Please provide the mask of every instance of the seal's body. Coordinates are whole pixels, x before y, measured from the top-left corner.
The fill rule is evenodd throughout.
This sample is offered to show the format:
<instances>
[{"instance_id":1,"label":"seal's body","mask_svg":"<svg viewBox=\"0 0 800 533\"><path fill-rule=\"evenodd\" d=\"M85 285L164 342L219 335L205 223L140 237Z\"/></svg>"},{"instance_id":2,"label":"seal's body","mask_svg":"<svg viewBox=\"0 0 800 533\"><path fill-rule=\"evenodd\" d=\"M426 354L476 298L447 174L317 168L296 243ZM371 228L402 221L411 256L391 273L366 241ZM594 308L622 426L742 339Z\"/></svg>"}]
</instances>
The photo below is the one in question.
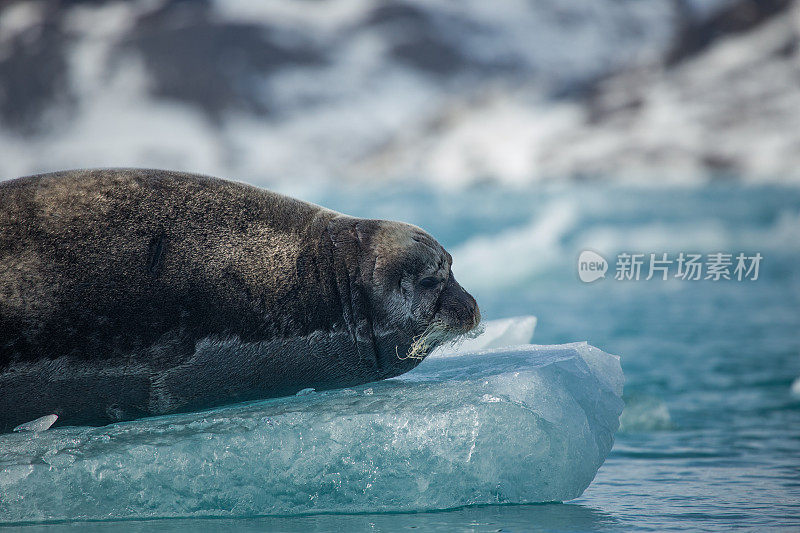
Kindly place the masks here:
<instances>
[{"instance_id":1,"label":"seal's body","mask_svg":"<svg viewBox=\"0 0 800 533\"><path fill-rule=\"evenodd\" d=\"M433 238L418 228L397 222L359 219L247 185L201 176L163 171L122 169L75 171L27 177L0 183L0 431L47 414L58 414L60 424L101 424L145 416L198 409L231 402L292 394L304 388L326 389L359 384L398 375L413 368L436 343L416 343L433 330L451 336L471 330L480 320L476 302L457 284L450 270L451 258Z\"/></svg>"}]
</instances>

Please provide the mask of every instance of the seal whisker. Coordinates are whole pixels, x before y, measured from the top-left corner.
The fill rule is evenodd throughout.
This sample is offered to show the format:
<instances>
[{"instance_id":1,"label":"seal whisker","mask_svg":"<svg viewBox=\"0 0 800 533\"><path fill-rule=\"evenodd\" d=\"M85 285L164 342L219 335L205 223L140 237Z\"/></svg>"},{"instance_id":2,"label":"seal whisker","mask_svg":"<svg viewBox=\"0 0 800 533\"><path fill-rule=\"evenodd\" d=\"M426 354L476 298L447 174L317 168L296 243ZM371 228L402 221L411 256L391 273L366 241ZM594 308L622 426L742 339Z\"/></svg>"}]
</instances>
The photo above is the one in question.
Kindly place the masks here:
<instances>
[{"instance_id":1,"label":"seal whisker","mask_svg":"<svg viewBox=\"0 0 800 533\"><path fill-rule=\"evenodd\" d=\"M402 360L413 359L421 360L425 358L434 347L450 342L455 342L463 336L466 336L453 331L442 322L437 320L433 322L419 335L413 337L411 346L407 354L403 356L397 355L398 359Z\"/></svg>"}]
</instances>

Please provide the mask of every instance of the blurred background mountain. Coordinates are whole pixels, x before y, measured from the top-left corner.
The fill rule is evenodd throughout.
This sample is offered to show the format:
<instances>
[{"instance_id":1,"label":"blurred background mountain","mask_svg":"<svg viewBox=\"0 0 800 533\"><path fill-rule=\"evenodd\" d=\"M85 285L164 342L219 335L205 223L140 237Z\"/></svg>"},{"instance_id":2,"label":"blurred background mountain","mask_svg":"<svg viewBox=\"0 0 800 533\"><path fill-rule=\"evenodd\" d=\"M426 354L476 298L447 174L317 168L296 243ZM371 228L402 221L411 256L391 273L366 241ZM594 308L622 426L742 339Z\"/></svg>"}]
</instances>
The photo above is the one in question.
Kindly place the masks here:
<instances>
[{"instance_id":1,"label":"blurred background mountain","mask_svg":"<svg viewBox=\"0 0 800 533\"><path fill-rule=\"evenodd\" d=\"M182 169L261 183L410 180L450 187L488 181L515 184L568 179L643 182L701 182L718 179L766 182L800 182L800 0L548 0L376 1L372 0L68 1L0 1L0 175L4 178L71 167L138 166Z\"/></svg>"}]
</instances>

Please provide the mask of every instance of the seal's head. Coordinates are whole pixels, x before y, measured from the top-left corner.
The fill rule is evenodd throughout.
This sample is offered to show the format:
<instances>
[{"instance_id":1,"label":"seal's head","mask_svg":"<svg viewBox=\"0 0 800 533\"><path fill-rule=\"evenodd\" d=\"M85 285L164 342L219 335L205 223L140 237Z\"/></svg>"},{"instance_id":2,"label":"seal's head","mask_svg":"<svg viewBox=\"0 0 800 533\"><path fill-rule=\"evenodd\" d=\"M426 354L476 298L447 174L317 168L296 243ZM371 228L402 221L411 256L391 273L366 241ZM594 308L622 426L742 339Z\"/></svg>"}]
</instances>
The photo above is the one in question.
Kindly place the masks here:
<instances>
[{"instance_id":1,"label":"seal's head","mask_svg":"<svg viewBox=\"0 0 800 533\"><path fill-rule=\"evenodd\" d=\"M420 361L436 346L474 329L480 323L480 313L476 300L459 285L451 271L452 257L433 237L418 227L403 223L390 221L357 219L353 228L359 247L359 285L369 306L373 329L378 341L378 357L391 366L407 369ZM409 360L409 364L397 364L401 361Z\"/></svg>"}]
</instances>

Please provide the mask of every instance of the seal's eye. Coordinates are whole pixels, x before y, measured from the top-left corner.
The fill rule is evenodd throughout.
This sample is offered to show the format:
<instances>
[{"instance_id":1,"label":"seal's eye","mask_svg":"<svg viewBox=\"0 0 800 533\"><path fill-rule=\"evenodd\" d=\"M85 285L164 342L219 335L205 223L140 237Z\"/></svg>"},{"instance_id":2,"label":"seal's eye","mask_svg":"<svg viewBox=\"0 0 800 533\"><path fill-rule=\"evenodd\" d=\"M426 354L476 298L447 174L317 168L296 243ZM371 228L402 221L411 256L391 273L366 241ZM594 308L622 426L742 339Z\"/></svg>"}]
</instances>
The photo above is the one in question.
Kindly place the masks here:
<instances>
[{"instance_id":1,"label":"seal's eye","mask_svg":"<svg viewBox=\"0 0 800 533\"><path fill-rule=\"evenodd\" d=\"M419 281L419 285L423 288L427 289L431 289L439 285L440 281L438 278L430 276L432 277L426 277Z\"/></svg>"}]
</instances>

